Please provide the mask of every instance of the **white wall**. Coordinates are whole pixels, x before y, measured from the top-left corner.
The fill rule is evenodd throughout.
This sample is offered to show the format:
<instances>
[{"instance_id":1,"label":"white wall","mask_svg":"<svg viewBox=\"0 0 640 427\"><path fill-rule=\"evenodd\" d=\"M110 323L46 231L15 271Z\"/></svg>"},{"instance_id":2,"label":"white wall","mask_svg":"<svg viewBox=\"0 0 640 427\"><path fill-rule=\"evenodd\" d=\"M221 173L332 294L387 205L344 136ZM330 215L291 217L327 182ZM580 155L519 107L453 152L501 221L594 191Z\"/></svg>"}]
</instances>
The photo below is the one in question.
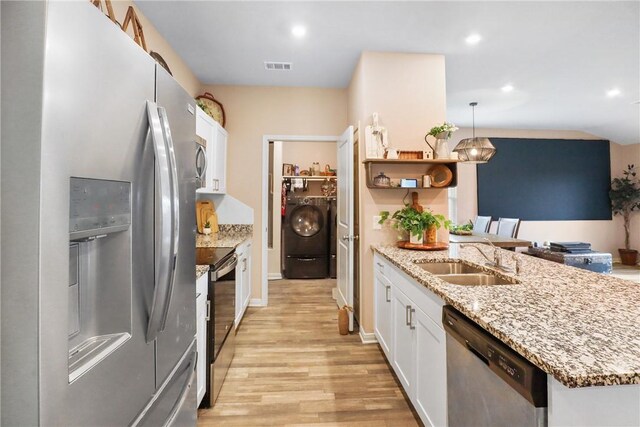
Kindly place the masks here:
<instances>
[{"instance_id":1,"label":"white wall","mask_svg":"<svg viewBox=\"0 0 640 427\"><path fill-rule=\"evenodd\" d=\"M337 166L337 148L335 142L312 142L282 141L282 163L298 164L301 170L310 168L313 162L318 162L323 171L325 166L328 163L334 170Z\"/></svg>"},{"instance_id":2,"label":"white wall","mask_svg":"<svg viewBox=\"0 0 640 427\"><path fill-rule=\"evenodd\" d=\"M431 127L442 123L446 118L445 59L443 55L364 52L353 74L348 93L348 111L349 123L355 126L359 124L359 136L360 160L365 159L364 127L371 123L372 113L379 113L380 125L387 128L391 147L402 150L422 150L426 147L424 136ZM394 211L402 207L403 190L384 190L367 188L365 182L365 167L361 164L359 171L360 181L359 185L360 205L359 233L360 269L360 327L364 333L373 333L373 254L370 248L372 244L393 243L398 235L387 227L379 231L374 229L374 216L383 210ZM421 204L437 213L448 214L447 189L418 189ZM444 241L448 240L448 234L442 231L438 237Z\"/></svg>"},{"instance_id":3,"label":"white wall","mask_svg":"<svg viewBox=\"0 0 640 427\"><path fill-rule=\"evenodd\" d=\"M208 194L203 194L201 193L197 195L197 200L209 200L213 202L218 219L218 224L230 224L253 225L255 220L253 209L230 195Z\"/></svg>"},{"instance_id":4,"label":"white wall","mask_svg":"<svg viewBox=\"0 0 640 427\"><path fill-rule=\"evenodd\" d=\"M227 119L226 128L229 133L227 165L227 193L253 208L255 215L254 233L252 251L252 299L262 299L262 278L268 271L268 265L262 265L262 249L267 243L263 238L266 225L262 223L262 162L263 136L271 135L340 135L347 126L347 93L345 89L239 86L212 85L203 87L202 91L210 91L224 106Z\"/></svg>"},{"instance_id":5,"label":"white wall","mask_svg":"<svg viewBox=\"0 0 640 427\"><path fill-rule=\"evenodd\" d=\"M533 241L581 241L590 242L594 250L612 253L614 259L619 258L617 249L624 246L624 233L621 217L615 217L611 220L591 221L522 221L518 237ZM476 165L458 164L457 209L457 221L461 223L474 218L477 214L477 184ZM476 129L476 136L515 138L548 138L571 139L602 139L592 135L575 131L537 130L485 129ZM635 163L640 165L640 144L624 146L611 142L611 167L612 177L619 176L628 163ZM640 215L635 215L632 222L632 247L640 248ZM453 145L464 138L471 137L472 129L461 129L453 135Z\"/></svg>"}]
</instances>

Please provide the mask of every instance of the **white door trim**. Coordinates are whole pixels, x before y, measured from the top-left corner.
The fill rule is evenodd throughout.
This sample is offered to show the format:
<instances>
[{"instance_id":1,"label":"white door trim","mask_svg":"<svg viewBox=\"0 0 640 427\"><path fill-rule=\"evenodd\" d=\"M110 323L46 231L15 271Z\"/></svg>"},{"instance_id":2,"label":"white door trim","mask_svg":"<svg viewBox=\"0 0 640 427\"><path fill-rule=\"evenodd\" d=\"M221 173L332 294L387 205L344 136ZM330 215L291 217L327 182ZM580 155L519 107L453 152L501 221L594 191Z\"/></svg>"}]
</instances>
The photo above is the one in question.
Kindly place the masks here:
<instances>
[{"instance_id":1,"label":"white door trim","mask_svg":"<svg viewBox=\"0 0 640 427\"><path fill-rule=\"evenodd\" d=\"M261 306L268 306L268 243L268 205L269 191L268 187L269 175L269 141L276 141L301 142L337 142L341 136L295 135L263 135L262 152L262 218L261 227L262 241L261 272ZM257 302L255 298L251 302Z\"/></svg>"}]
</instances>

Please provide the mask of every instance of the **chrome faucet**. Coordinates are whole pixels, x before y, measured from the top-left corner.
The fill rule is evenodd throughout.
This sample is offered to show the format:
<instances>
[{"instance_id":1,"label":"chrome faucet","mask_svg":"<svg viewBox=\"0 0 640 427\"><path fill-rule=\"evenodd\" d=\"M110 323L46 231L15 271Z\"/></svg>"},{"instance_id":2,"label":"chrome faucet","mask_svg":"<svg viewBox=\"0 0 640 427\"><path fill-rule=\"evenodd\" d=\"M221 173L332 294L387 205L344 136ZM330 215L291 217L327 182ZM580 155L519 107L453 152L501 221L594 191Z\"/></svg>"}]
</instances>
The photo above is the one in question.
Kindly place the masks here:
<instances>
[{"instance_id":1,"label":"chrome faucet","mask_svg":"<svg viewBox=\"0 0 640 427\"><path fill-rule=\"evenodd\" d=\"M468 247L475 248L487 261L486 265L501 270L505 272L514 272L511 268L505 266L502 262L502 256L500 251L488 238L483 238L493 249L493 260L482 251L478 246L466 244L461 244L460 247L463 248Z\"/></svg>"},{"instance_id":2,"label":"chrome faucet","mask_svg":"<svg viewBox=\"0 0 640 427\"><path fill-rule=\"evenodd\" d=\"M520 274L521 270L521 263L520 258L517 257L515 253L513 256L513 258L515 265L515 274L518 275Z\"/></svg>"}]
</instances>

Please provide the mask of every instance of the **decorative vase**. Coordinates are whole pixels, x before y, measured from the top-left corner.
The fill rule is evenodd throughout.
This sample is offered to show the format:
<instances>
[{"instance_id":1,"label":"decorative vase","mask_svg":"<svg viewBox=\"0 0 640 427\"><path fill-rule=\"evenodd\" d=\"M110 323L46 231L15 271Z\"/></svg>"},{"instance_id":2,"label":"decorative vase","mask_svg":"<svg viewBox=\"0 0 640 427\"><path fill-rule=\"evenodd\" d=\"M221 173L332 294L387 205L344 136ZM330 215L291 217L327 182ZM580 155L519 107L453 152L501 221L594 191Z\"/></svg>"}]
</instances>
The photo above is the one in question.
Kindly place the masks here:
<instances>
[{"instance_id":1,"label":"decorative vase","mask_svg":"<svg viewBox=\"0 0 640 427\"><path fill-rule=\"evenodd\" d=\"M637 250L629 249L630 250L624 249L618 249L620 256L622 264L632 266L636 265L638 256L638 252Z\"/></svg>"},{"instance_id":2,"label":"decorative vase","mask_svg":"<svg viewBox=\"0 0 640 427\"><path fill-rule=\"evenodd\" d=\"M409 242L412 244L422 245L424 240L423 239L423 234L421 234L418 236L413 235L415 234L409 233Z\"/></svg>"},{"instance_id":3,"label":"decorative vase","mask_svg":"<svg viewBox=\"0 0 640 427\"><path fill-rule=\"evenodd\" d=\"M203 228L203 231L202 231L204 235L210 235L212 231L211 228Z\"/></svg>"},{"instance_id":4,"label":"decorative vase","mask_svg":"<svg viewBox=\"0 0 640 427\"><path fill-rule=\"evenodd\" d=\"M424 234L424 239L427 244L429 244L436 243L437 239L437 229L435 225L431 225L433 226L428 227Z\"/></svg>"},{"instance_id":5,"label":"decorative vase","mask_svg":"<svg viewBox=\"0 0 640 427\"><path fill-rule=\"evenodd\" d=\"M428 135L425 136L425 141L432 150L434 154L434 159L448 159L450 156L450 151L448 143L449 137L449 132L441 132L435 136L436 140L434 145L432 146L427 139Z\"/></svg>"},{"instance_id":6,"label":"decorative vase","mask_svg":"<svg viewBox=\"0 0 640 427\"><path fill-rule=\"evenodd\" d=\"M349 331L348 329L349 323L349 318L348 314L349 308L348 306L343 306L342 308L338 310L338 326L339 334L342 335L348 335Z\"/></svg>"}]
</instances>

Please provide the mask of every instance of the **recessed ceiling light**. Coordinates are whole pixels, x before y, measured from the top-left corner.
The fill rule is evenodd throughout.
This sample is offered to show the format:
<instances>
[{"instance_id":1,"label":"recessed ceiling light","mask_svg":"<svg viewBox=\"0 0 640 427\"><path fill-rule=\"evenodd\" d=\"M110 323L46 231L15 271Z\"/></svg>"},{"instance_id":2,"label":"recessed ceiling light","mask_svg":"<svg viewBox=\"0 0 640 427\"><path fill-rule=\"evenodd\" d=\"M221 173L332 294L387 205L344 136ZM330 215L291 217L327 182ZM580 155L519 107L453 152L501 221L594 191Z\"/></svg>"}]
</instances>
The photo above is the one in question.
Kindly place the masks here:
<instances>
[{"instance_id":1,"label":"recessed ceiling light","mask_svg":"<svg viewBox=\"0 0 640 427\"><path fill-rule=\"evenodd\" d=\"M611 98L612 97L620 96L621 92L618 88L615 88L608 90L606 93L607 96Z\"/></svg>"},{"instance_id":2,"label":"recessed ceiling light","mask_svg":"<svg viewBox=\"0 0 640 427\"><path fill-rule=\"evenodd\" d=\"M504 92L510 92L514 90L514 86L510 84L508 84L504 86L500 89Z\"/></svg>"},{"instance_id":3,"label":"recessed ceiling light","mask_svg":"<svg viewBox=\"0 0 640 427\"><path fill-rule=\"evenodd\" d=\"M305 36L307 31L305 26L301 25L294 25L291 30L292 35L297 38L301 38Z\"/></svg>"},{"instance_id":4,"label":"recessed ceiling light","mask_svg":"<svg viewBox=\"0 0 640 427\"><path fill-rule=\"evenodd\" d=\"M465 42L470 45L474 45L478 43L482 40L482 37L478 34L471 34L465 38Z\"/></svg>"}]
</instances>

